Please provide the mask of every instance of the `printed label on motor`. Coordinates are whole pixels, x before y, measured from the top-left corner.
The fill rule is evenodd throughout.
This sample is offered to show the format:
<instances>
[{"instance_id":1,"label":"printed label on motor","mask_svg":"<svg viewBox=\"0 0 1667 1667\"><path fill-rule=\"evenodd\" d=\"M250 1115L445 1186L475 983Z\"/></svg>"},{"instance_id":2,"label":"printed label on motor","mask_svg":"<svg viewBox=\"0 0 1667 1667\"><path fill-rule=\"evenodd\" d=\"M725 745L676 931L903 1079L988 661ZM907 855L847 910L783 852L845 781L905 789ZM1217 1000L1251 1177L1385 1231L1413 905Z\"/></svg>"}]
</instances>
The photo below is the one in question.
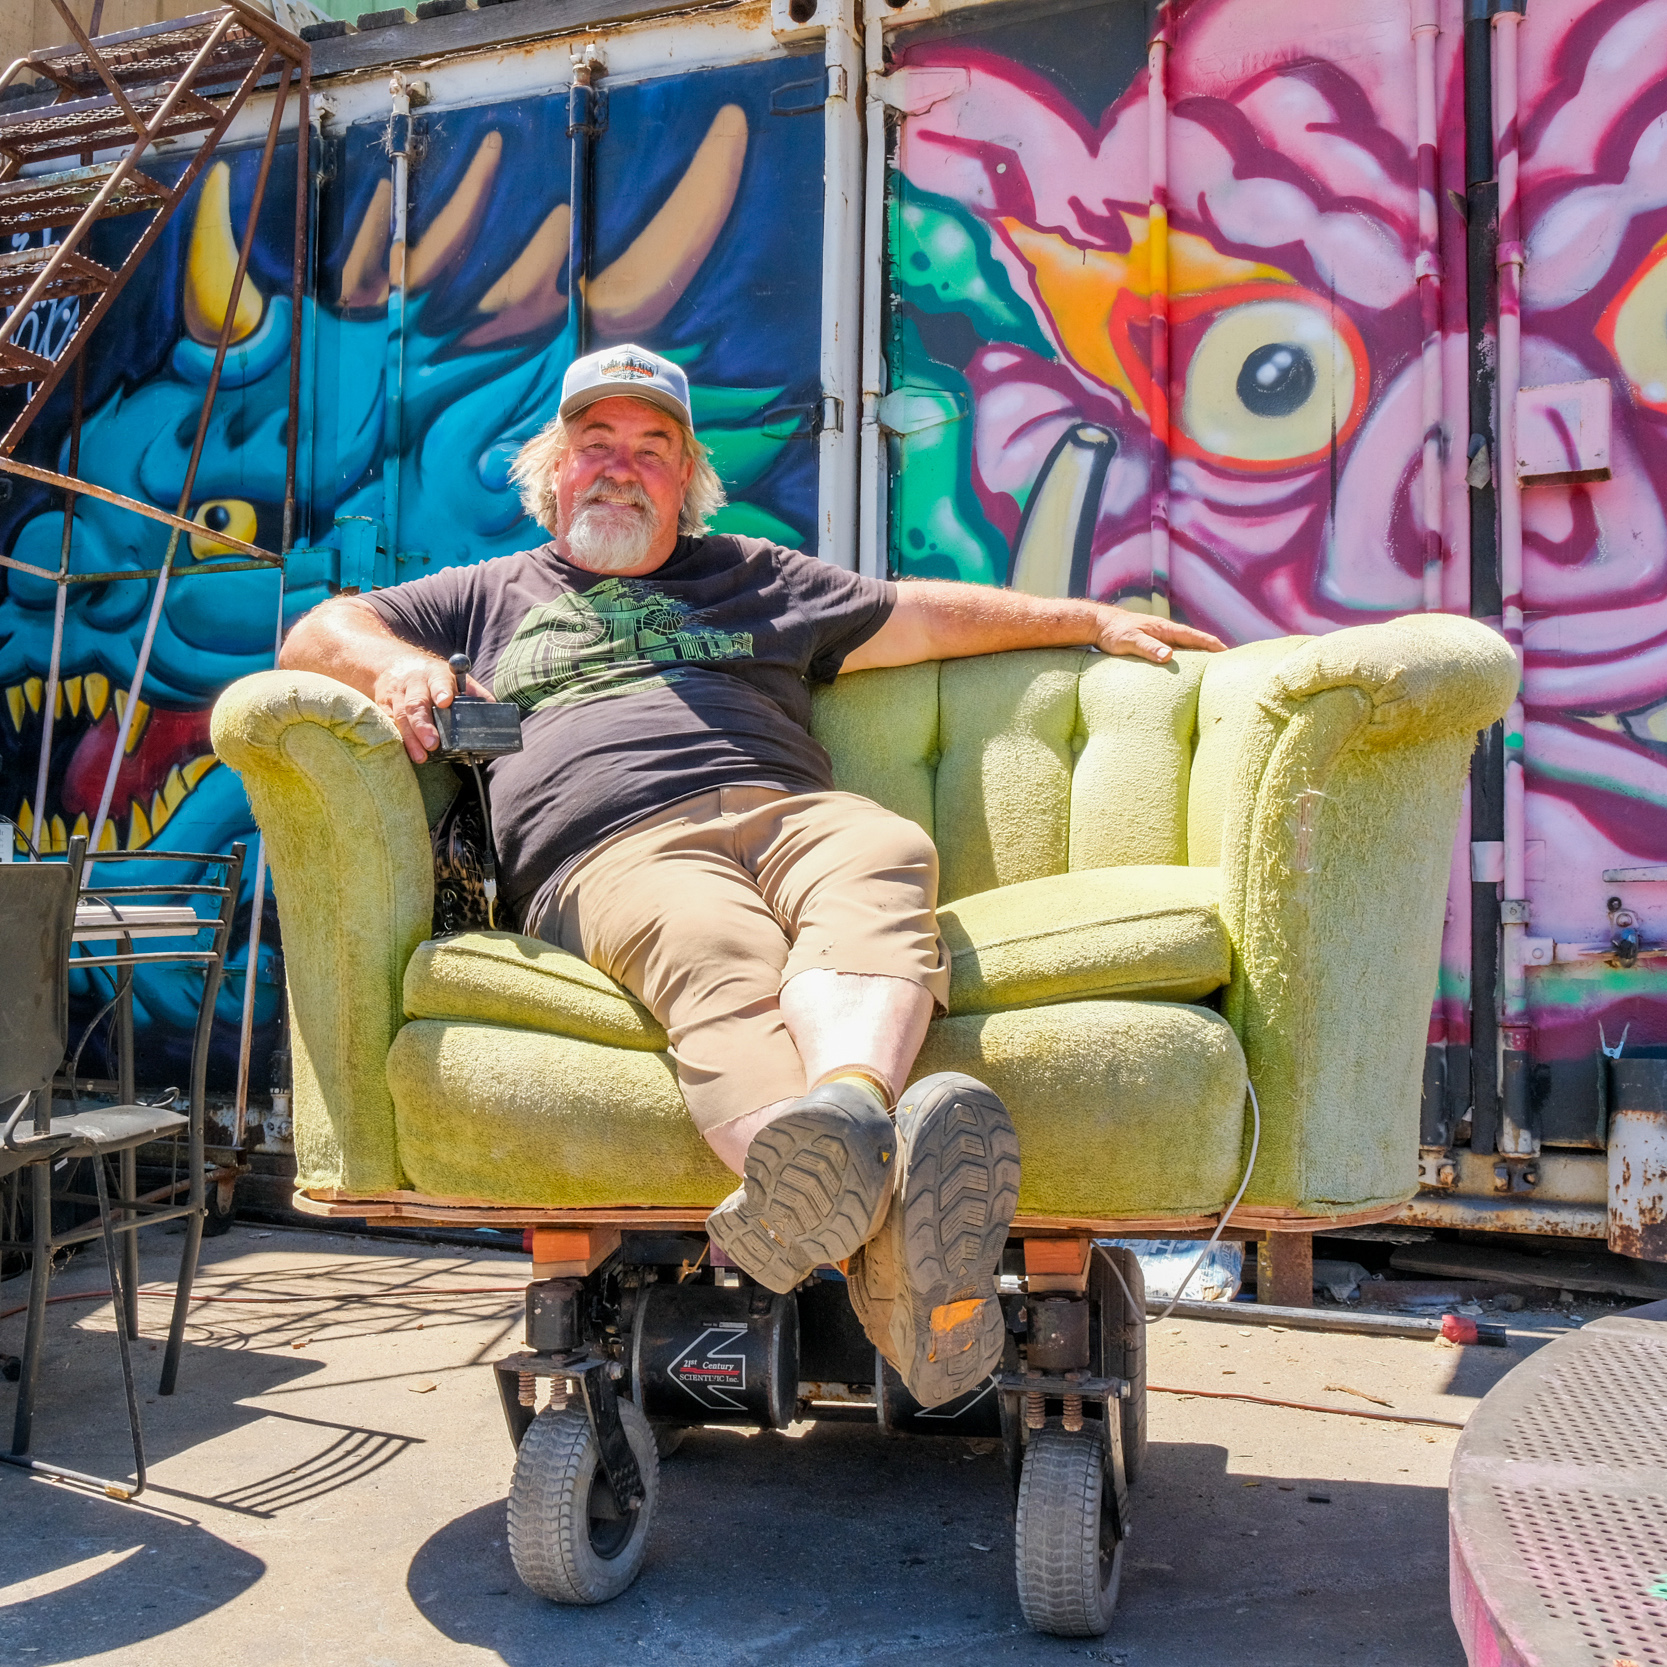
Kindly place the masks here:
<instances>
[{"instance_id":1,"label":"printed label on motor","mask_svg":"<svg viewBox=\"0 0 1667 1667\"><path fill-rule=\"evenodd\" d=\"M667 1374L706 1405L740 1406L721 1395L722 1390L744 1391L746 1386L745 1347L747 1328L744 1324L722 1324L705 1329L672 1362ZM706 1398L714 1390L720 1392L716 1401Z\"/></svg>"}]
</instances>

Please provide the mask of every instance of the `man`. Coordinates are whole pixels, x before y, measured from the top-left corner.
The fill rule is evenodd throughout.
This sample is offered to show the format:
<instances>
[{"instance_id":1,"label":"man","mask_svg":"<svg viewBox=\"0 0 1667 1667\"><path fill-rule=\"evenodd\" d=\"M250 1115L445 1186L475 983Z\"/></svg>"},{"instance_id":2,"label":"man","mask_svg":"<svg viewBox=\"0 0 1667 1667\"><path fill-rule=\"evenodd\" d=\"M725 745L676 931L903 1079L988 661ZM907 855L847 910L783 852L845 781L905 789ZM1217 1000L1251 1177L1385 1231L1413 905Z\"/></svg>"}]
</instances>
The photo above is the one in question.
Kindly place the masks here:
<instances>
[{"instance_id":1,"label":"man","mask_svg":"<svg viewBox=\"0 0 1667 1667\"><path fill-rule=\"evenodd\" d=\"M490 769L502 898L523 929L583 956L630 989L666 1028L683 1095L700 1133L743 1182L708 1218L713 1242L760 1283L787 1292L820 1264L842 1263L864 1328L924 1405L937 1405L982 1380L999 1361L1003 1332L993 1277L1018 1198L1018 1144L1005 1108L988 1087L953 1073L925 1080L896 1103L950 976L935 924L937 853L918 826L833 785L827 753L809 736L810 686L846 671L1045 645L1085 645L1162 662L1175 646L1219 649L1217 639L1183 625L1085 601L1044 599L958 583L873 581L756 539L705 535L724 493L693 431L685 374L669 361L630 345L592 354L569 368L557 419L523 448L514 470L528 512L553 535L544 547L320 606L290 633L281 663L330 675L372 696L391 716L415 761L439 744L431 709L453 699L449 654L467 652L478 676L473 691L522 708L524 748Z\"/></svg>"}]
</instances>

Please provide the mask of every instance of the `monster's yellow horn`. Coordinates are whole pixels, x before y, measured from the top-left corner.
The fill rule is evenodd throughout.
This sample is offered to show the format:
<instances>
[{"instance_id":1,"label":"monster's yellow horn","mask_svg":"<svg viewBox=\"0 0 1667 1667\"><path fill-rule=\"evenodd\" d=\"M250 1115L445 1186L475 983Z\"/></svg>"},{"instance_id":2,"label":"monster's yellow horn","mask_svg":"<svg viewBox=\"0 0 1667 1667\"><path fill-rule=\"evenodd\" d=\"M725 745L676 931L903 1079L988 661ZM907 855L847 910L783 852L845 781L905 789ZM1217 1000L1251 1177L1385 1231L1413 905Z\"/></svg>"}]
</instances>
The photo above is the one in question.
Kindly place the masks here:
<instances>
[{"instance_id":1,"label":"monster's yellow horn","mask_svg":"<svg viewBox=\"0 0 1667 1667\"><path fill-rule=\"evenodd\" d=\"M213 166L204 179L188 248L184 306L186 328L194 340L210 346L217 342L227 315L239 251L230 226L230 168L223 162ZM229 340L234 344L247 338L258 326L264 310L264 301L250 276L245 275Z\"/></svg>"},{"instance_id":2,"label":"monster's yellow horn","mask_svg":"<svg viewBox=\"0 0 1667 1667\"><path fill-rule=\"evenodd\" d=\"M682 296L710 252L730 212L739 187L748 144L748 124L744 109L732 103L720 109L677 186L632 244L587 286L586 295L596 327L605 334L619 336L650 330L668 314Z\"/></svg>"}]
</instances>

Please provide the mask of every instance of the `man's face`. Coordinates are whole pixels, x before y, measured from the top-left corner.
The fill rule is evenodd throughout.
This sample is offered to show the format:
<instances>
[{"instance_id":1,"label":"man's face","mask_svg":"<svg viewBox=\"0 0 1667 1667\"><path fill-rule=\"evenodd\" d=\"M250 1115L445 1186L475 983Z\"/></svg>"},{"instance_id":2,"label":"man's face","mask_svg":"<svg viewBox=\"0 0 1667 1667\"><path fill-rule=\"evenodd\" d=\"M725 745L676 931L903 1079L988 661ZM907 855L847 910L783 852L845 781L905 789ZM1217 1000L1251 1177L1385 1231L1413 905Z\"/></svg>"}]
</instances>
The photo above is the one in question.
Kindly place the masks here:
<instances>
[{"instance_id":1,"label":"man's face","mask_svg":"<svg viewBox=\"0 0 1667 1667\"><path fill-rule=\"evenodd\" d=\"M589 571L632 575L650 572L664 564L674 550L684 494L694 469L694 459L685 455L677 422L660 408L629 396L615 396L596 402L576 415L570 424L571 442L557 470L558 548L567 560Z\"/></svg>"}]
</instances>

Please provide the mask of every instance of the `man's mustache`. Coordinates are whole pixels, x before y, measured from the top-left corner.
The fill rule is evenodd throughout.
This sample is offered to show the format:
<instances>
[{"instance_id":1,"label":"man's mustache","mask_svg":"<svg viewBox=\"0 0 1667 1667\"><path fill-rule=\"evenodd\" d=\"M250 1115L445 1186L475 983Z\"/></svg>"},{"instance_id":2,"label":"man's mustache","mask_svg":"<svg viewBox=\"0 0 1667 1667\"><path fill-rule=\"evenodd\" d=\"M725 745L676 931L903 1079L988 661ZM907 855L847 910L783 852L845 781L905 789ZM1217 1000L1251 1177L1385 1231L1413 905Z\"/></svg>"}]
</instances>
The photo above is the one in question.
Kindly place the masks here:
<instances>
[{"instance_id":1,"label":"man's mustache","mask_svg":"<svg viewBox=\"0 0 1667 1667\"><path fill-rule=\"evenodd\" d=\"M583 492L573 507L575 517L594 505L637 509L653 521L658 519L653 503L641 486L631 482L614 483L598 482Z\"/></svg>"}]
</instances>

